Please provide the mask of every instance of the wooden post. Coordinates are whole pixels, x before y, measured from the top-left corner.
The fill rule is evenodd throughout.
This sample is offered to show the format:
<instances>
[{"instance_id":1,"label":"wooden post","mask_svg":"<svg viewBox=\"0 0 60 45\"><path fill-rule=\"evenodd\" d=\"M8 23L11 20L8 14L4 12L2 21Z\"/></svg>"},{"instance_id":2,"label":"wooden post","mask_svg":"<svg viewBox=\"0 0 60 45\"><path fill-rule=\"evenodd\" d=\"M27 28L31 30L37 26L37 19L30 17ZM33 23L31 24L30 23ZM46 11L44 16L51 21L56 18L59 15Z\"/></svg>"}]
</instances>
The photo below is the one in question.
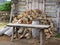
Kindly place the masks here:
<instances>
[{"instance_id":1,"label":"wooden post","mask_svg":"<svg viewBox=\"0 0 60 45\"><path fill-rule=\"evenodd\" d=\"M45 45L45 38L44 29L40 29L40 45Z\"/></svg>"},{"instance_id":2,"label":"wooden post","mask_svg":"<svg viewBox=\"0 0 60 45\"><path fill-rule=\"evenodd\" d=\"M11 41L14 41L14 35L15 27L13 27L13 31L11 39Z\"/></svg>"},{"instance_id":3,"label":"wooden post","mask_svg":"<svg viewBox=\"0 0 60 45\"><path fill-rule=\"evenodd\" d=\"M18 38L18 31L16 26L16 38Z\"/></svg>"},{"instance_id":4,"label":"wooden post","mask_svg":"<svg viewBox=\"0 0 60 45\"><path fill-rule=\"evenodd\" d=\"M43 12L45 12L45 0L43 0Z\"/></svg>"},{"instance_id":5,"label":"wooden post","mask_svg":"<svg viewBox=\"0 0 60 45\"><path fill-rule=\"evenodd\" d=\"M43 31L44 30L40 29L40 45L44 45L43 36ZM39 23L40 25L40 21L39 19Z\"/></svg>"},{"instance_id":6,"label":"wooden post","mask_svg":"<svg viewBox=\"0 0 60 45\"><path fill-rule=\"evenodd\" d=\"M10 22L11 24L12 20L14 14L13 13L14 8L14 4L12 4L11 7L10 19L9 23Z\"/></svg>"},{"instance_id":7,"label":"wooden post","mask_svg":"<svg viewBox=\"0 0 60 45\"><path fill-rule=\"evenodd\" d=\"M41 29L40 32L40 45L43 45L43 33Z\"/></svg>"}]
</instances>

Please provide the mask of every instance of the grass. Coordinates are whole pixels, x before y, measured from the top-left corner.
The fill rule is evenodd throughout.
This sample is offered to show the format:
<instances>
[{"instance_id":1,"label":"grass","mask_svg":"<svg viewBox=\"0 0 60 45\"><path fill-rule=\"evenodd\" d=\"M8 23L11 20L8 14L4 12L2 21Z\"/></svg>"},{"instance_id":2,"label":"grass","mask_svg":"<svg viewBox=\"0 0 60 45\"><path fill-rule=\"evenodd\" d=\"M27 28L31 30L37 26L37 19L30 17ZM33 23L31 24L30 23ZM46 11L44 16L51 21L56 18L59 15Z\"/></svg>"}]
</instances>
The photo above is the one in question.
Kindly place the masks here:
<instances>
[{"instance_id":1,"label":"grass","mask_svg":"<svg viewBox=\"0 0 60 45\"><path fill-rule=\"evenodd\" d=\"M8 23L9 22L0 22L0 28L1 28L5 27Z\"/></svg>"},{"instance_id":2,"label":"grass","mask_svg":"<svg viewBox=\"0 0 60 45\"><path fill-rule=\"evenodd\" d=\"M60 34L58 34L54 37L59 38L60 38Z\"/></svg>"}]
</instances>

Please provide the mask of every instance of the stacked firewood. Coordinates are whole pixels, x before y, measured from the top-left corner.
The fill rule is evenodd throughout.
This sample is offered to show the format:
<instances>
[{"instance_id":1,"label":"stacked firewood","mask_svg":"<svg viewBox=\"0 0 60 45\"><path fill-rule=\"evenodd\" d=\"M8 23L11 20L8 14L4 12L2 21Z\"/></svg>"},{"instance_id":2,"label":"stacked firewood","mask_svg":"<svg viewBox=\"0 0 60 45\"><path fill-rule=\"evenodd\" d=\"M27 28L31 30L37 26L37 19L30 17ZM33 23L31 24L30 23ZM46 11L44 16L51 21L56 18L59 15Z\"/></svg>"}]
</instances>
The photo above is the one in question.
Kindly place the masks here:
<instances>
[{"instance_id":1,"label":"stacked firewood","mask_svg":"<svg viewBox=\"0 0 60 45\"><path fill-rule=\"evenodd\" d=\"M50 25L52 26L47 29L44 29L44 31L46 38L50 38L50 37L54 36L56 30L56 26L55 25L52 21L51 17L49 17L44 13L40 10L38 9L34 9L36 10L32 10L26 11L24 12L19 15L17 15L17 16L13 18L13 23L17 23L22 24L20 23L27 24L31 24L33 20L37 19L39 16L41 18L40 21L41 24ZM22 36L21 34L20 38L24 37L29 38L31 37L31 28L24 28L23 31L24 29Z\"/></svg>"}]
</instances>

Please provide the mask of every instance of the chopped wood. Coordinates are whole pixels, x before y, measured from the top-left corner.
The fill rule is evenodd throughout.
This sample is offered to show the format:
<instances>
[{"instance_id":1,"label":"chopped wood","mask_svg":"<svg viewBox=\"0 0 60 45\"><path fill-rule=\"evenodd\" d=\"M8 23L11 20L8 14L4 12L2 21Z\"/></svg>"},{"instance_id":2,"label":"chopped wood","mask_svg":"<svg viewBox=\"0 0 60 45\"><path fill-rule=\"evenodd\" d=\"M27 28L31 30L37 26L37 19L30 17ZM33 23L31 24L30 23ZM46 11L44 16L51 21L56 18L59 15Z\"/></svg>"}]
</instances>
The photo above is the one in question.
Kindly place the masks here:
<instances>
[{"instance_id":1,"label":"chopped wood","mask_svg":"<svg viewBox=\"0 0 60 45\"><path fill-rule=\"evenodd\" d=\"M49 38L54 35L56 31L56 27L51 18L53 17L48 16L40 10L38 9L34 9L36 10L29 10L24 12L17 16L18 17L13 18L13 23L18 23L22 24L20 23L27 24L32 24L32 21L38 18L39 17L43 18L41 19L40 20L41 24L50 25L51 25L51 27L47 29L44 29L44 32L46 36L46 38ZM26 31L27 27L26 30L25 28L22 35L24 35L22 37L26 36L24 37L29 38L30 38L31 35L30 34L30 30L28 29L29 31L27 32L26 33L27 29Z\"/></svg>"}]
</instances>

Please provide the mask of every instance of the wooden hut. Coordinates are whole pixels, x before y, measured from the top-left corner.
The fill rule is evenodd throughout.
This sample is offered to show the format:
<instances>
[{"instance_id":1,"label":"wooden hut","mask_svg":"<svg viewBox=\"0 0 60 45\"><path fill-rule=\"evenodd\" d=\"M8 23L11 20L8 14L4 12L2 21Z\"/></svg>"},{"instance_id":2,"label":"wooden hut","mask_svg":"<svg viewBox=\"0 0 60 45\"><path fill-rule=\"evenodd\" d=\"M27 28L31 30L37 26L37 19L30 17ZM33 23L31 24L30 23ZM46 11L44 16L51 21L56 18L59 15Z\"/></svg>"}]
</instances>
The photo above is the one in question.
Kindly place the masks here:
<instances>
[{"instance_id":1,"label":"wooden hut","mask_svg":"<svg viewBox=\"0 0 60 45\"><path fill-rule=\"evenodd\" d=\"M11 8L14 8L15 7L14 11L13 9L14 15L19 14L24 11L32 9L38 9L44 12L49 16L52 16L52 19L57 26L58 29L60 27L58 25L60 24L59 21L59 17L60 19L59 14L60 10L59 12L60 6L60 0L12 0L14 4L14 7Z\"/></svg>"}]
</instances>

